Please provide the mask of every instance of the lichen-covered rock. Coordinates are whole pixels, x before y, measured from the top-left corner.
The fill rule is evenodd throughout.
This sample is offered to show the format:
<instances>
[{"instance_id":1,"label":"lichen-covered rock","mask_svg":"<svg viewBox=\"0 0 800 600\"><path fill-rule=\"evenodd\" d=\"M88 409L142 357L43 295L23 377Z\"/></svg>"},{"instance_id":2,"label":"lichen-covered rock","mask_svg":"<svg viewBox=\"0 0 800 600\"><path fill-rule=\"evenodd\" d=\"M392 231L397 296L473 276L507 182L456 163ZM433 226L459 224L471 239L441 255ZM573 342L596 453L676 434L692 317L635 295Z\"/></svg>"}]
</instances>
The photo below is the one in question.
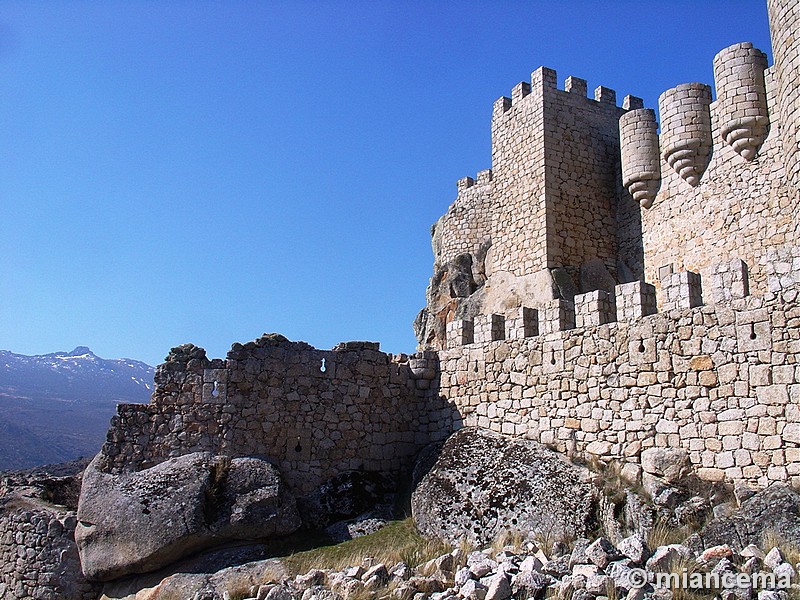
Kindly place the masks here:
<instances>
[{"instance_id":1,"label":"lichen-covered rock","mask_svg":"<svg viewBox=\"0 0 800 600\"><path fill-rule=\"evenodd\" d=\"M463 538L477 544L487 543L504 530L547 533L556 537L568 534L582 535L588 532L592 522L597 491L587 470L569 463L554 452L535 442L510 438L483 430L466 428L452 435L445 443L435 465L416 488L412 497L412 511L416 525L424 534L437 537L454 544Z\"/></svg>"},{"instance_id":2,"label":"lichen-covered rock","mask_svg":"<svg viewBox=\"0 0 800 600\"><path fill-rule=\"evenodd\" d=\"M775 484L756 494L744 502L738 511L729 516L716 519L707 524L699 535L705 547L727 544L735 550L740 550L751 544L760 545L767 531L776 534L792 545L800 545L800 493L783 484Z\"/></svg>"},{"instance_id":3,"label":"lichen-covered rock","mask_svg":"<svg viewBox=\"0 0 800 600\"><path fill-rule=\"evenodd\" d=\"M164 566L193 551L232 540L248 540L285 535L297 529L301 523L293 498L286 493L278 471L267 462L256 458L228 458L205 453L192 453L138 472L117 474L104 473L98 468L99 457L86 469L78 509L78 524L75 537L79 549L83 571L88 579L105 581L134 573L144 573Z\"/></svg>"}]
</instances>

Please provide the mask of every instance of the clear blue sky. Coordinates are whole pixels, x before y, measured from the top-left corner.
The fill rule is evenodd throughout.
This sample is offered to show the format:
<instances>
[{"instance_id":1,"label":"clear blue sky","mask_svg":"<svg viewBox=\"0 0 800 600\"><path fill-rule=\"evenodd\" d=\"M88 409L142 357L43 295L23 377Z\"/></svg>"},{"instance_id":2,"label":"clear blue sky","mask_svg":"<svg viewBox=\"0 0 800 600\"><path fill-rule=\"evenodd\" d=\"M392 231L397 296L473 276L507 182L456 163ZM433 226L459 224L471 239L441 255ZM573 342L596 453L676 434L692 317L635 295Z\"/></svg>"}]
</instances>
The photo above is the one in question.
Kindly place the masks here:
<instances>
[{"instance_id":1,"label":"clear blue sky","mask_svg":"<svg viewBox=\"0 0 800 600\"><path fill-rule=\"evenodd\" d=\"M272 330L326 349L345 339L381 340L384 351L409 353L415 347L412 325L431 273L430 226L455 198L455 180L490 166L490 118L492 103L542 64L556 69L561 83L569 74L588 79L590 90L599 85L640 96L653 108L660 92L683 81L713 82L712 57L725 46L748 39L771 55L765 4L762 0L458 2L385 1L195 2L17 2L5 0L0 11L0 348L31 355L89 345L98 355L161 362L170 347L190 341L204 347L212 357L223 357L233 341L247 341Z\"/></svg>"}]
</instances>

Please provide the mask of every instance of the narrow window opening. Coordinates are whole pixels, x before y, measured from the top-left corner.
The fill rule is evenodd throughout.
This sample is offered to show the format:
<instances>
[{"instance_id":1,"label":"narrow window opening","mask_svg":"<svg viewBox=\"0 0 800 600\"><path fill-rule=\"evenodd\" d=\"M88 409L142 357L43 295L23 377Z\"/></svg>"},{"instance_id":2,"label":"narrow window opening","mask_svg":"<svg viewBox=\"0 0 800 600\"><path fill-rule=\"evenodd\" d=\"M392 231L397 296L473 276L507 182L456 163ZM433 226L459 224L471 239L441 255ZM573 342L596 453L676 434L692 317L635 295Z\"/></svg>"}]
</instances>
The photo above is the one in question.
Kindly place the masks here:
<instances>
[{"instance_id":1,"label":"narrow window opening","mask_svg":"<svg viewBox=\"0 0 800 600\"><path fill-rule=\"evenodd\" d=\"M327 371L326 363L326 359L324 358L322 358L321 362L320 371L324 373Z\"/></svg>"},{"instance_id":2,"label":"narrow window opening","mask_svg":"<svg viewBox=\"0 0 800 600\"><path fill-rule=\"evenodd\" d=\"M216 398L220 396L219 385L218 381L214 381L213 386L213 388L211 394L212 397Z\"/></svg>"},{"instance_id":3,"label":"narrow window opening","mask_svg":"<svg viewBox=\"0 0 800 600\"><path fill-rule=\"evenodd\" d=\"M750 335L749 336L751 340L755 340L757 337L755 330L755 323L751 323L750 331Z\"/></svg>"},{"instance_id":4,"label":"narrow window opening","mask_svg":"<svg viewBox=\"0 0 800 600\"><path fill-rule=\"evenodd\" d=\"M640 340L638 348L638 352L641 353L645 352L645 346L643 342L643 339L640 339Z\"/></svg>"}]
</instances>

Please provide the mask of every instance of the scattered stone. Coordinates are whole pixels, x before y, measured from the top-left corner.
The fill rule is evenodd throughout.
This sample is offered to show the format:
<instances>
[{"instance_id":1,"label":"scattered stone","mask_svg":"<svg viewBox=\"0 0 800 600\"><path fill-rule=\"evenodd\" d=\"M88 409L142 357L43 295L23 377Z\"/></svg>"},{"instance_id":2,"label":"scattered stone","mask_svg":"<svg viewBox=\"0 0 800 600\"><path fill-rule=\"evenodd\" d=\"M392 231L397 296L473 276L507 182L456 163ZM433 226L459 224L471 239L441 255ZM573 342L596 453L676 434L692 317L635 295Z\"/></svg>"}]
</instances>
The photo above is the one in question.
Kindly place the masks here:
<instances>
[{"instance_id":1,"label":"scattered stone","mask_svg":"<svg viewBox=\"0 0 800 600\"><path fill-rule=\"evenodd\" d=\"M461 587L468 581L472 579L473 575L468 567L462 567L455 573L454 578L454 582L457 587Z\"/></svg>"},{"instance_id":2,"label":"scattered stone","mask_svg":"<svg viewBox=\"0 0 800 600\"><path fill-rule=\"evenodd\" d=\"M641 454L641 465L644 472L662 478L668 483L676 483L681 481L687 473L690 465L689 456L687 452L680 448L650 448L645 450Z\"/></svg>"},{"instance_id":3,"label":"scattered stone","mask_svg":"<svg viewBox=\"0 0 800 600\"><path fill-rule=\"evenodd\" d=\"M732 549L726 544L724 545L714 546L705 550L701 556L701 560L705 562L710 562L731 557L733 553Z\"/></svg>"},{"instance_id":4,"label":"scattered stone","mask_svg":"<svg viewBox=\"0 0 800 600\"><path fill-rule=\"evenodd\" d=\"M608 591L610 585L613 585L613 580L607 575L598 574L588 577L587 576L585 587L586 591L595 596L605 595Z\"/></svg>"},{"instance_id":5,"label":"scattered stone","mask_svg":"<svg viewBox=\"0 0 800 600\"><path fill-rule=\"evenodd\" d=\"M570 573L569 558L568 556L563 556L549 561L544 564L542 568L543 573L557 577L561 577Z\"/></svg>"},{"instance_id":6,"label":"scattered stone","mask_svg":"<svg viewBox=\"0 0 800 600\"><path fill-rule=\"evenodd\" d=\"M570 557L569 565L571 568L579 564L588 564L590 561L585 552L591 541L585 538L580 538L575 541Z\"/></svg>"},{"instance_id":7,"label":"scattered stone","mask_svg":"<svg viewBox=\"0 0 800 600\"><path fill-rule=\"evenodd\" d=\"M512 591L514 595L519 596L523 594L528 598L532 598L539 597L539 594L545 590L552 580L547 576L535 571L521 571L514 579L512 583Z\"/></svg>"},{"instance_id":8,"label":"scattered stone","mask_svg":"<svg viewBox=\"0 0 800 600\"><path fill-rule=\"evenodd\" d=\"M650 558L646 563L646 568L651 571L656 572L669 572L674 562L680 559L689 559L692 555L691 550L685 546L673 544L674 545L662 546L658 547Z\"/></svg>"},{"instance_id":9,"label":"scattered stone","mask_svg":"<svg viewBox=\"0 0 800 600\"><path fill-rule=\"evenodd\" d=\"M767 553L763 560L763 564L774 571L774 569L785 561L784 555L780 549L776 547L774 547Z\"/></svg>"},{"instance_id":10,"label":"scattered stone","mask_svg":"<svg viewBox=\"0 0 800 600\"><path fill-rule=\"evenodd\" d=\"M610 541L604 538L599 538L585 548L585 556L600 569L604 569L612 560L619 558L619 553Z\"/></svg>"},{"instance_id":11,"label":"scattered stone","mask_svg":"<svg viewBox=\"0 0 800 600\"><path fill-rule=\"evenodd\" d=\"M779 579L789 580L793 580L797 576L797 572L791 564L787 562L783 562L775 567L773 571Z\"/></svg>"},{"instance_id":12,"label":"scattered stone","mask_svg":"<svg viewBox=\"0 0 800 600\"><path fill-rule=\"evenodd\" d=\"M535 556L527 556L519 565L519 573L532 572L542 572L543 564L539 558Z\"/></svg>"},{"instance_id":13,"label":"scattered stone","mask_svg":"<svg viewBox=\"0 0 800 600\"><path fill-rule=\"evenodd\" d=\"M479 582L471 579L462 586L459 591L459 596L460 596L468 600L485 600L488 590L486 586Z\"/></svg>"},{"instance_id":14,"label":"scattered stone","mask_svg":"<svg viewBox=\"0 0 800 600\"><path fill-rule=\"evenodd\" d=\"M623 555L628 557L634 564L639 565L644 564L649 557L649 552L644 538L641 535L635 534L625 538L618 544L618 549Z\"/></svg>"},{"instance_id":15,"label":"scattered stone","mask_svg":"<svg viewBox=\"0 0 800 600\"><path fill-rule=\"evenodd\" d=\"M754 557L759 559L763 561L765 557L765 553L761 550L754 544L750 544L742 549L739 553L739 555L745 558L750 558Z\"/></svg>"},{"instance_id":16,"label":"scattered stone","mask_svg":"<svg viewBox=\"0 0 800 600\"><path fill-rule=\"evenodd\" d=\"M503 574L496 574L488 579L486 583L488 589L484 600L505 600L510 597L512 593L512 589L507 577Z\"/></svg>"}]
</instances>

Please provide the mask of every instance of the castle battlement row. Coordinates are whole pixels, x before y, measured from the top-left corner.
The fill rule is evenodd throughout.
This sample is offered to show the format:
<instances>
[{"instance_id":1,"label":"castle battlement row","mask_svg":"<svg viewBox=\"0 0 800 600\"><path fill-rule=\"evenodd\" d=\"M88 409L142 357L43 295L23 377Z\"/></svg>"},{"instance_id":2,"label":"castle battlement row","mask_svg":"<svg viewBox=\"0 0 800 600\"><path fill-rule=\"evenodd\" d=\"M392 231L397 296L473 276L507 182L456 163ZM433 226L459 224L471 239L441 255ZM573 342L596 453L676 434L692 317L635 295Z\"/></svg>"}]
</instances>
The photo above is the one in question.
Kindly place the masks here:
<instances>
[{"instance_id":1,"label":"castle battlement row","mask_svg":"<svg viewBox=\"0 0 800 600\"><path fill-rule=\"evenodd\" d=\"M658 313L656 286L640 281L616 285L613 292L598 290L575 295L574 300L556 299L544 303L537 307L515 307L502 314L480 315L474 319L453 319L447 326L447 349L465 345L531 337L621 321L634 322ZM705 305L702 280L699 274L690 271L674 272L672 264L660 268L660 287L662 311L689 309ZM711 304L730 302L749 295L749 287L747 265L738 259L714 266L712 280L706 291ZM795 285L792 278L789 285Z\"/></svg>"}]
</instances>

